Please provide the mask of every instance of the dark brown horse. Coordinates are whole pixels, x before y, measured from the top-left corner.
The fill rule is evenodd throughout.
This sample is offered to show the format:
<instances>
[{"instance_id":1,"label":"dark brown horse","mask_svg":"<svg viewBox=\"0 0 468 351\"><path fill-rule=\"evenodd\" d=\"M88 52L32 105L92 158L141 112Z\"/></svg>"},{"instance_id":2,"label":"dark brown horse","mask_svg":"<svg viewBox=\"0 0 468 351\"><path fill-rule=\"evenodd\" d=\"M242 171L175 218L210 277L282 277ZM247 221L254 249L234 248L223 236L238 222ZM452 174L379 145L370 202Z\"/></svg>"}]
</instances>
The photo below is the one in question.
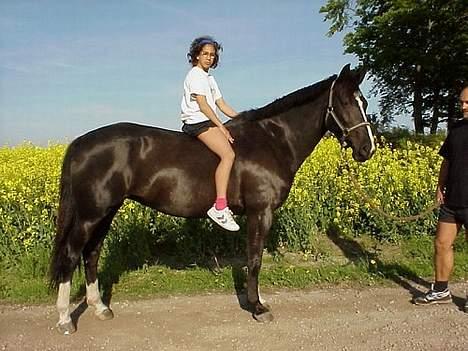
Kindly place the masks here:
<instances>
[{"instance_id":1,"label":"dark brown horse","mask_svg":"<svg viewBox=\"0 0 468 351\"><path fill-rule=\"evenodd\" d=\"M214 172L218 162L217 156L196 139L178 132L128 123L119 123L92 131L74 140L69 146L63 162L59 211L55 244L51 264L51 283L59 288L57 306L60 317L58 325L60 331L66 335L75 331L69 312L70 281L81 256L84 261L88 304L96 307L96 315L101 319L113 318L113 312L101 301L97 279L97 264L104 238L117 211L125 199L132 199L169 215L185 217L205 217L215 197ZM262 108L243 112L235 119L226 124L235 140L236 159L231 175L228 192L230 206L234 213L247 215L248 250L247 297L255 319L263 322L274 318L259 296L258 281L265 239L272 223L274 210L281 206L288 196L296 172L326 132L330 131L345 144L352 148L354 160L364 161L370 158L375 149L374 140L365 112L366 102L360 93L359 86L365 74L362 70L351 70L347 64L339 74L283 97Z\"/></svg>"}]
</instances>

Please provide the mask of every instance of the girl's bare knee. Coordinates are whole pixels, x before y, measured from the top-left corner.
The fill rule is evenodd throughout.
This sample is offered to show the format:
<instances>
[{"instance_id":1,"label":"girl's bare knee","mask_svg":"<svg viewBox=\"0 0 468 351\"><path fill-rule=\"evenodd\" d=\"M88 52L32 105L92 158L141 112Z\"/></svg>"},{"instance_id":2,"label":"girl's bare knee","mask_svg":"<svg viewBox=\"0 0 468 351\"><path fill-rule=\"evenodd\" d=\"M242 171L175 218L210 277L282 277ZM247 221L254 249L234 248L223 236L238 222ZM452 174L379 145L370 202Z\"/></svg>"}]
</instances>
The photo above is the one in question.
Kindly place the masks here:
<instances>
[{"instance_id":1,"label":"girl's bare knee","mask_svg":"<svg viewBox=\"0 0 468 351\"><path fill-rule=\"evenodd\" d=\"M228 154L228 158L233 162L235 158L235 152L231 149L229 153Z\"/></svg>"},{"instance_id":2,"label":"girl's bare knee","mask_svg":"<svg viewBox=\"0 0 468 351\"><path fill-rule=\"evenodd\" d=\"M222 161L227 162L233 163L235 158L235 154L233 150L231 149L232 150L228 150L221 155L221 157Z\"/></svg>"}]
</instances>

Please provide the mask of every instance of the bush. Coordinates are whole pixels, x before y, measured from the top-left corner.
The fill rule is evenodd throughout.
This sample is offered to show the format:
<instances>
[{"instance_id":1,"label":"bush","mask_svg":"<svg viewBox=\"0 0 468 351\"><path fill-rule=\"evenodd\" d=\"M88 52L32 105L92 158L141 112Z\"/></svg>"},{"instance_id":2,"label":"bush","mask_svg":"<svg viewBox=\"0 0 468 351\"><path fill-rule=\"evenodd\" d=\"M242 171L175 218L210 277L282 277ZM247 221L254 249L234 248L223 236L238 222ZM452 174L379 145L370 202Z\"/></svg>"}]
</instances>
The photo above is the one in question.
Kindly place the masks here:
<instances>
[{"instance_id":1,"label":"bush","mask_svg":"<svg viewBox=\"0 0 468 351\"><path fill-rule=\"evenodd\" d=\"M393 148L406 148L408 143L415 143L433 148L438 148L445 138L447 133L443 132L439 132L435 134L425 135L415 133L407 129L403 128L393 128L379 133L379 138L381 142L387 144Z\"/></svg>"}]
</instances>

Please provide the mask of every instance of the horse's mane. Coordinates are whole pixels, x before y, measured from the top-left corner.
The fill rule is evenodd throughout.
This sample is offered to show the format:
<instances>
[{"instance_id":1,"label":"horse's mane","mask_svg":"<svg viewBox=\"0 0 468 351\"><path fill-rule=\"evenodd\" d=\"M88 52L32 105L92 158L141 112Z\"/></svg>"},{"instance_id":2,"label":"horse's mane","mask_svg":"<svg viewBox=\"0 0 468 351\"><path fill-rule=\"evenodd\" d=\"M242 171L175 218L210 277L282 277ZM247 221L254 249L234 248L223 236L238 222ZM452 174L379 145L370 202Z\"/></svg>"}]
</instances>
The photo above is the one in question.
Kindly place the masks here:
<instances>
[{"instance_id":1,"label":"horse's mane","mask_svg":"<svg viewBox=\"0 0 468 351\"><path fill-rule=\"evenodd\" d=\"M280 114L289 110L294 107L302 105L317 97L318 95L322 93L325 88L330 86L330 81L336 79L336 74L328 78L314 84L295 91L272 102L260 108L243 111L240 115L241 119L254 120L260 120Z\"/></svg>"}]
</instances>

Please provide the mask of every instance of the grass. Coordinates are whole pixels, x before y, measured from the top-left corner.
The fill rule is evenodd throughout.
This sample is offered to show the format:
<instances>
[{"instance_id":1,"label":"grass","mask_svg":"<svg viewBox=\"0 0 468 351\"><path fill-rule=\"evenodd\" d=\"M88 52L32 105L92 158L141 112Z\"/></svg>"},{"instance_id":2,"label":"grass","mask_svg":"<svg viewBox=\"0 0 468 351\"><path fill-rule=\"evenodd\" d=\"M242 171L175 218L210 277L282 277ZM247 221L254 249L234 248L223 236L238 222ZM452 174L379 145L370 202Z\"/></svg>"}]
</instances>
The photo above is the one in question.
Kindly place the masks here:
<instances>
[{"instance_id":1,"label":"grass","mask_svg":"<svg viewBox=\"0 0 468 351\"><path fill-rule=\"evenodd\" d=\"M280 289L304 289L334 286L378 286L398 284L406 288L411 281L424 285L432 280L433 270L432 262L433 252L432 238L425 235L402 239L397 243L381 243L367 236L352 238L318 234L313 250L300 253L292 253L284 250L271 254L265 253L260 278L261 291ZM244 291L246 270L242 263L243 259L238 257L234 258L216 257L212 254L198 263L194 262L182 265L157 263L153 264L144 264L137 268L106 276L101 271L100 280L104 299L134 299L181 294L188 295L210 293L231 293ZM56 295L47 289L47 281L44 272L38 271L33 279L25 273L9 271L4 269L0 271L0 303L26 303L31 304L54 303ZM454 245L455 255L455 264L452 281L462 281L468 269L468 251L463 236L459 235ZM81 299L85 293L83 272L75 272L72 296L75 301ZM160 261L176 263L184 260L179 257L168 257Z\"/></svg>"}]
</instances>

